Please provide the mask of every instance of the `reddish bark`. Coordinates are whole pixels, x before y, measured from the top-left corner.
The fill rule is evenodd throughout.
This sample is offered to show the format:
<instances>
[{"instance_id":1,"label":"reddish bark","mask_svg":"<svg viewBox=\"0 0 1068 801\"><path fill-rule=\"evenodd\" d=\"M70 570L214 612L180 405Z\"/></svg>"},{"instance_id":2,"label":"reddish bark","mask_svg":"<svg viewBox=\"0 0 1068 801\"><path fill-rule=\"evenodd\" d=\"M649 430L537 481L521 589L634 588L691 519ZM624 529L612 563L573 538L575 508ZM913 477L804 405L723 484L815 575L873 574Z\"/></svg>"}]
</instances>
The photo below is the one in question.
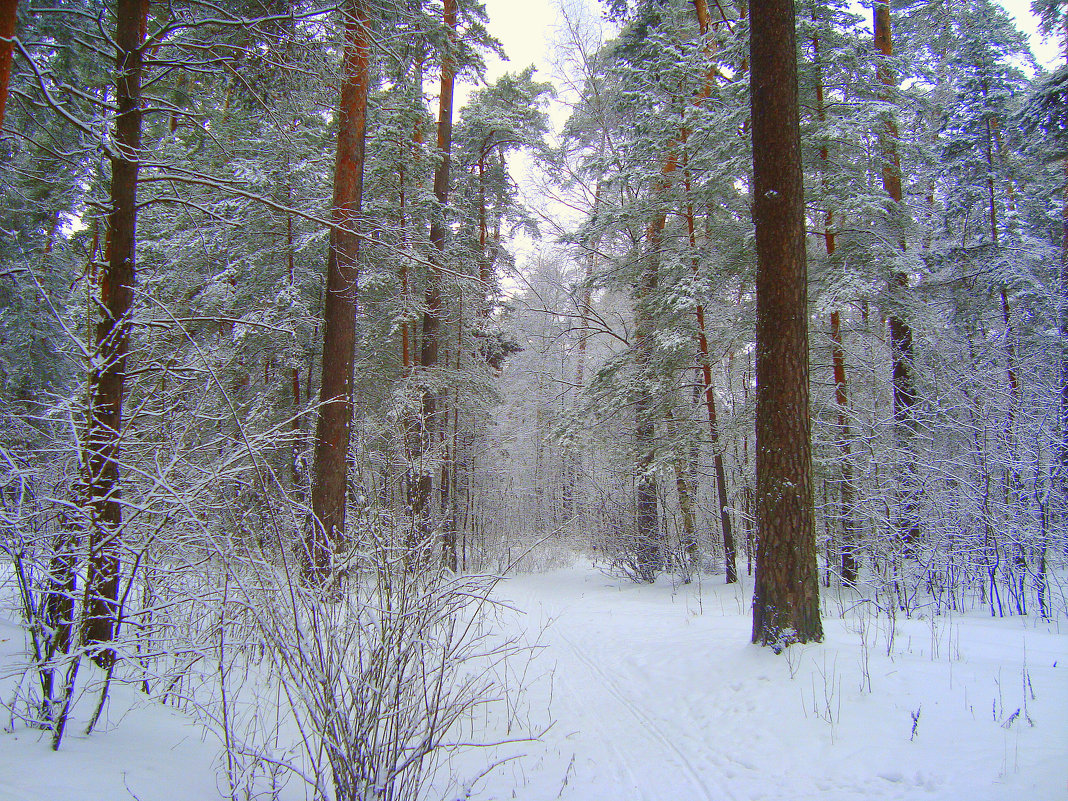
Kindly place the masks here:
<instances>
[{"instance_id":1,"label":"reddish bark","mask_svg":"<svg viewBox=\"0 0 1068 801\"><path fill-rule=\"evenodd\" d=\"M752 16L751 41L752 129L754 160L753 214L756 227L757 289L756 511L758 546L753 607L753 643L776 646L822 639L815 554L808 378L807 275L793 0L766 0Z\"/></svg>"},{"instance_id":2,"label":"reddish bark","mask_svg":"<svg viewBox=\"0 0 1068 801\"><path fill-rule=\"evenodd\" d=\"M653 398L641 397L638 402L638 426L636 432L639 447L644 449L639 462L639 480L637 491L638 525L640 545L653 566L657 562L653 557L653 546L646 542L654 536L657 516L656 507L655 477L648 474L648 467L652 462L654 433L652 422L642 418L652 410ZM666 225L666 210L661 209L649 224L647 231L650 253L640 284L638 296L636 342L639 365L645 364L651 359L646 349L651 320L643 319L642 300L657 287L659 252ZM725 547L728 584L736 580L734 548L726 499L726 485L721 454L718 450L718 432L716 424L710 365L705 375L705 392L713 443ZM661 169L661 178L654 190L657 195L670 189L672 176L678 169L681 149L692 132L684 125L669 145L668 154ZM707 63L705 78L693 101L697 105L710 98L718 72L708 43L704 47ZM706 0L692 0L702 37L706 36L710 28L711 18ZM704 342L703 361L708 363L707 342L704 332L703 307L698 306L700 341ZM695 243L690 208L691 244Z\"/></svg>"},{"instance_id":3,"label":"reddish bark","mask_svg":"<svg viewBox=\"0 0 1068 801\"><path fill-rule=\"evenodd\" d=\"M709 424L711 445L713 449L713 462L725 557L725 579L728 584L737 582L736 551L730 514L725 468L719 433L709 350L706 331L704 306L698 302L696 309L698 328L698 342L703 391ZM692 204L687 204L687 223L690 246L694 256L691 263L692 273L697 276L699 269L696 253L696 231L694 210ZM689 194L689 175L686 179L686 189Z\"/></svg>"},{"instance_id":4,"label":"reddish bark","mask_svg":"<svg viewBox=\"0 0 1068 801\"><path fill-rule=\"evenodd\" d=\"M136 273L136 191L141 141L141 85L143 68L142 33L148 5L140 0L118 0L116 7L116 116L112 170L107 265L101 277L101 318L96 327L97 354L89 380L92 411L86 464L92 528L90 533L86 588L85 642L102 647L112 641L117 614L122 520L119 479L120 441L126 360L129 347L131 310ZM93 658L104 667L115 657L112 649L99 648Z\"/></svg>"},{"instance_id":5,"label":"reddish bark","mask_svg":"<svg viewBox=\"0 0 1068 801\"><path fill-rule=\"evenodd\" d=\"M352 411L352 376L354 359L359 247L359 219L362 205L367 97L370 78L370 34L364 0L347 0L344 6L345 48L339 111L332 216L336 226L331 233L324 310L324 337L319 419L317 423L312 502L314 521L307 535L304 569L306 578L321 585L329 576L332 551L345 536L347 461Z\"/></svg>"},{"instance_id":6,"label":"reddish bark","mask_svg":"<svg viewBox=\"0 0 1068 801\"><path fill-rule=\"evenodd\" d=\"M15 32L17 16L17 0L0 0L0 126L2 128L13 58L13 40Z\"/></svg>"}]
</instances>

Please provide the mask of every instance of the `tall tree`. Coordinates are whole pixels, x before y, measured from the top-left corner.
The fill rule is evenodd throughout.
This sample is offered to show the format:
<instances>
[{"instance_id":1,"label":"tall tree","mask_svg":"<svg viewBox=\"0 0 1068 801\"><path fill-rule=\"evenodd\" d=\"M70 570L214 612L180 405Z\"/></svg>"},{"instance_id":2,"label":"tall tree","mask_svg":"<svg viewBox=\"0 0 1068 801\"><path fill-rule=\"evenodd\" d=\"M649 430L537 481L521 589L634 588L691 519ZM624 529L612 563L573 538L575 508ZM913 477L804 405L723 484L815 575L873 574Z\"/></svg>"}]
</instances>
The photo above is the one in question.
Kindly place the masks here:
<instances>
[{"instance_id":1,"label":"tall tree","mask_svg":"<svg viewBox=\"0 0 1068 801\"><path fill-rule=\"evenodd\" d=\"M305 573L318 583L325 580L330 569L331 551L345 535L347 462L352 416L352 394L360 232L359 218L362 205L368 86L370 82L370 38L366 0L347 0L343 7L345 44L339 109L332 209L333 228L330 238L324 311L324 337L319 419L317 424L312 503L314 517L306 550Z\"/></svg>"},{"instance_id":2,"label":"tall tree","mask_svg":"<svg viewBox=\"0 0 1068 801\"><path fill-rule=\"evenodd\" d=\"M754 157L753 209L757 250L757 308L756 511L758 544L753 607L752 642L776 647L822 639L816 566L809 410L807 277L803 185L801 164L796 53L793 0L763 0L752 5L750 42L752 130Z\"/></svg>"},{"instance_id":3,"label":"tall tree","mask_svg":"<svg viewBox=\"0 0 1068 801\"><path fill-rule=\"evenodd\" d=\"M895 434L899 447L905 448L910 445L915 427L915 407L917 399L914 371L914 342L912 328L903 313L903 295L908 288L908 274L900 269L894 269L890 278L891 302L895 307L887 317L892 358L892 379ZM905 251L905 208L903 203L902 172L898 146L899 130L892 114L888 109L882 124L882 185L890 200L891 235L896 237L901 252ZM889 105L896 82L890 60L893 55L890 9L889 3L884 0L875 4L873 11L874 40L878 53L878 79L882 86L882 97ZM907 543L914 542L920 533L916 512L916 485L913 461L906 456L904 490L900 499L897 524L898 535Z\"/></svg>"},{"instance_id":4,"label":"tall tree","mask_svg":"<svg viewBox=\"0 0 1068 801\"><path fill-rule=\"evenodd\" d=\"M445 256L447 223L445 217L449 194L453 120L453 101L456 61L457 0L444 0L443 19L447 34L440 69L439 109L437 127L437 148L439 161L434 173L433 189L438 205L433 214L430 231L432 269L426 284L419 364L424 369L424 381L433 384L426 372L439 366L440 334L442 319L442 268ZM433 386L423 386L421 393L420 419L417 427L419 442L409 490L413 515L418 520L424 519L429 512L430 498L433 482L432 474L425 462L432 446L437 425L439 400L437 389Z\"/></svg>"},{"instance_id":5,"label":"tall tree","mask_svg":"<svg viewBox=\"0 0 1068 801\"><path fill-rule=\"evenodd\" d=\"M14 38L17 15L17 0L0 0L0 128L2 128L13 58Z\"/></svg>"},{"instance_id":6,"label":"tall tree","mask_svg":"<svg viewBox=\"0 0 1068 801\"><path fill-rule=\"evenodd\" d=\"M1064 0L1032 0L1032 10L1039 18L1041 31L1047 36L1059 37L1065 62L1047 82L1042 96L1031 102L1036 108L1046 111L1045 115L1053 124L1049 127L1058 135L1055 144L1063 163L1062 212L1063 234L1061 256L1059 332L1061 340L1060 366L1061 418L1061 439L1058 453L1062 492L1068 492L1068 411L1068 145L1065 141L1065 98L1068 94L1068 2Z\"/></svg>"},{"instance_id":7,"label":"tall tree","mask_svg":"<svg viewBox=\"0 0 1068 801\"><path fill-rule=\"evenodd\" d=\"M829 314L832 360L832 374L835 388L836 418L840 453L839 516L841 522L842 540L839 547L841 576L843 583L850 585L855 583L857 576L856 547L859 531L854 508L857 493L853 473L847 385L845 362L845 349L841 329L841 313L836 309ZM811 34L813 57L811 78L814 84L816 118L821 128L826 124L826 105L821 49L822 16L833 17L833 11L813 5L811 12L813 29ZM829 191L831 165L829 143L823 139L819 144L820 189L827 207L824 211L824 249L829 262L834 256L837 248L835 228L835 215Z\"/></svg>"},{"instance_id":8,"label":"tall tree","mask_svg":"<svg viewBox=\"0 0 1068 801\"><path fill-rule=\"evenodd\" d=\"M104 645L112 640L117 612L122 522L119 479L120 441L126 362L130 339L130 318L136 278L137 181L140 162L142 113L141 96L144 33L147 20L148 0L118 0L116 7L116 115L111 163L111 203L108 219L108 258L101 285L101 318L96 327L96 353L90 378L92 417L89 432L86 464L92 526L89 541L85 638L89 644ZM109 648L96 650L95 660L105 666L115 657Z\"/></svg>"}]
</instances>

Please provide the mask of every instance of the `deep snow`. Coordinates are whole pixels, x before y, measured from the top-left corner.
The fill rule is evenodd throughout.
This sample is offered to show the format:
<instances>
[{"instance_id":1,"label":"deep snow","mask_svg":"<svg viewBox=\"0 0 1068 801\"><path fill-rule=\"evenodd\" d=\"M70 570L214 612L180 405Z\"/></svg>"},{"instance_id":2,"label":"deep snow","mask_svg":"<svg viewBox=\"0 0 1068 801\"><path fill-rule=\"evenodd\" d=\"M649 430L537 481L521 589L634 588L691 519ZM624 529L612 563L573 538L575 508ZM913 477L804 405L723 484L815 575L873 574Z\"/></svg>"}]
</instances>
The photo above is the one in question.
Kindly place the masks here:
<instances>
[{"instance_id":1,"label":"deep snow","mask_svg":"<svg viewBox=\"0 0 1068 801\"><path fill-rule=\"evenodd\" d=\"M508 579L496 591L516 611L499 616L504 625L536 645L533 660L511 666L512 689L474 727L488 726L490 738L513 738L549 727L540 740L457 753L442 765L435 797L454 797L488 765L512 756L475 782L471 798L591 801L626 799L710 801L898 799L908 801L943 799L1057 801L1068 796L1068 635L1033 617L994 619L979 614L896 621L891 656L886 655L890 618L831 589L824 598L825 643L791 648L780 655L748 644L750 586L723 586L721 576L678 588L665 579L650 588L606 576L588 566ZM224 796L219 742L190 718L139 695L134 687L118 687L102 730L86 738L73 724L59 754L49 751L47 735L21 727L0 736L0 799L24 801L197 801ZM0 689L8 701L24 634L10 621L0 624ZM305 787L293 778L280 792L281 799L305 799ZM513 688L520 679L528 686L521 698Z\"/></svg>"}]
</instances>

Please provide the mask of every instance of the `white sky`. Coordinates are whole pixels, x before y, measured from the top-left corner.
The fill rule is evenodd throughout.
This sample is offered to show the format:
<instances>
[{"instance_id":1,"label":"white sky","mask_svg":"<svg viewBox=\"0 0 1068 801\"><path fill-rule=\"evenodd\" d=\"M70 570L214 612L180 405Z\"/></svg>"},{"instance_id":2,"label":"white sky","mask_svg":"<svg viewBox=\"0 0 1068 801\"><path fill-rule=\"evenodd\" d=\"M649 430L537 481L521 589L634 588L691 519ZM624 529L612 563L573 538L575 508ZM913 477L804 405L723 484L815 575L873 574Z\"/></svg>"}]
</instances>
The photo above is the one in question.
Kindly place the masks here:
<instances>
[{"instance_id":1,"label":"white sky","mask_svg":"<svg viewBox=\"0 0 1068 801\"><path fill-rule=\"evenodd\" d=\"M485 0L490 32L502 42L511 62L503 63L494 57L489 65L488 79L493 80L505 71L516 71L533 62L544 80L551 75L551 45L554 26L557 20L558 0ZM1030 0L997 0L1017 20L1017 24L1030 35L1032 47L1040 63L1051 66L1058 61L1057 44L1053 41L1044 42L1037 32L1037 23L1030 11ZM598 13L598 5L595 0L585 0Z\"/></svg>"},{"instance_id":2,"label":"white sky","mask_svg":"<svg viewBox=\"0 0 1068 801\"><path fill-rule=\"evenodd\" d=\"M502 44L509 61L503 62L493 55L488 58L486 81L493 81L506 71L517 72L533 62L537 68L537 79L553 80L553 48L561 1L571 6L586 5L594 19L603 13L603 3L593 0L484 0L489 19L488 29ZM1030 10L1030 0L997 0L1016 20L1018 26L1029 35L1032 49L1039 63L1049 68L1058 64L1061 57L1056 41L1045 41L1037 31L1037 22ZM528 207L543 205L535 196L527 178L531 169L521 154L511 167L518 175ZM524 235L511 243L520 268L537 248ZM561 104L553 104L550 115L558 129L563 123L569 111ZM468 85L457 85L458 106L462 105L475 87ZM860 8L861 3L854 0L858 13L871 14ZM566 216L565 209L559 209L559 213Z\"/></svg>"}]
</instances>

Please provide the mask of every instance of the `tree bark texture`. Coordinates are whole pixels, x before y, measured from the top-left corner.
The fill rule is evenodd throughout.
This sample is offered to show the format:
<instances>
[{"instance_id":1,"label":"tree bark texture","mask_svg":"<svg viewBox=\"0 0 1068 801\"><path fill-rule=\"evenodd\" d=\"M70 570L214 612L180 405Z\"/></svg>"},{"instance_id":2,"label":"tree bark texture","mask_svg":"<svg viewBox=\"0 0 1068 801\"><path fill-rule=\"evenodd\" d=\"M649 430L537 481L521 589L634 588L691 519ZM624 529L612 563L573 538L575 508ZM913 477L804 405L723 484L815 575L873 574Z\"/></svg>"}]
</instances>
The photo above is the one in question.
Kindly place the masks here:
<instances>
[{"instance_id":1,"label":"tree bark texture","mask_svg":"<svg viewBox=\"0 0 1068 801\"><path fill-rule=\"evenodd\" d=\"M757 287L756 511L758 544L753 611L752 642L776 647L822 639L816 566L809 407L807 276L793 1L789 0L764 0L753 5L750 49L754 167L753 213L756 227Z\"/></svg>"},{"instance_id":2,"label":"tree bark texture","mask_svg":"<svg viewBox=\"0 0 1068 801\"><path fill-rule=\"evenodd\" d=\"M893 384L894 418L904 436L912 431L904 431L911 419L916 399L913 374L913 337L911 327L896 310L889 318L889 329L893 360ZM894 203L893 214L898 227L901 223L903 193L900 161L897 149L898 129L891 115L884 121L882 181L884 190ZM880 2L874 6L874 37L876 46L881 56L877 71L879 80L886 88L883 99L889 102L889 90L894 86L895 80L891 69L885 60L893 55L889 2ZM891 295L899 295L908 288L908 277L903 273L894 273L891 277ZM905 250L904 234L899 231L899 248Z\"/></svg>"},{"instance_id":3,"label":"tree bark texture","mask_svg":"<svg viewBox=\"0 0 1068 801\"><path fill-rule=\"evenodd\" d=\"M644 307L657 287L660 250L666 225L667 210L660 207L646 230L649 249L636 295L636 360L640 375L636 408L636 443L638 454L636 496L635 546L636 572L644 581L653 581L662 566L662 549L659 541L656 484L656 476L652 469L655 458L655 422L652 417L656 403L651 394L653 382L650 371L654 358L650 348L653 320ZM661 195L670 188L673 176L678 170L680 148L685 144L690 132L684 125L672 141L661 169L661 177L654 189L654 195ZM693 99L696 104L710 97L717 72L709 52L708 69L702 85ZM702 35L708 32L710 17L706 0L692 0Z\"/></svg>"},{"instance_id":4,"label":"tree bark texture","mask_svg":"<svg viewBox=\"0 0 1068 801\"><path fill-rule=\"evenodd\" d=\"M86 585L85 642L99 647L112 641L117 613L122 519L119 466L125 372L130 336L130 316L136 272L136 192L141 142L142 113L140 107L143 65L142 36L149 3L144 0L118 0L116 7L116 115L112 167L108 262L101 278L101 318L96 327L96 355L90 377L92 416L88 438L87 470L91 525ZM115 657L109 648L99 648L93 658L104 667Z\"/></svg>"},{"instance_id":5,"label":"tree bark texture","mask_svg":"<svg viewBox=\"0 0 1068 801\"><path fill-rule=\"evenodd\" d=\"M0 128L3 124L9 83L13 59L13 40L15 32L17 16L17 0L0 0Z\"/></svg>"},{"instance_id":6,"label":"tree bark texture","mask_svg":"<svg viewBox=\"0 0 1068 801\"><path fill-rule=\"evenodd\" d=\"M338 545L345 534L347 462L352 412L352 383L355 346L359 247L359 218L362 206L367 98L370 75L370 37L364 0L348 0L344 5L345 50L339 106L332 217L336 226L331 233L324 304L324 336L319 418L317 422L312 497L313 522L306 542L305 575L314 583L324 583L330 571L332 549Z\"/></svg>"}]
</instances>

